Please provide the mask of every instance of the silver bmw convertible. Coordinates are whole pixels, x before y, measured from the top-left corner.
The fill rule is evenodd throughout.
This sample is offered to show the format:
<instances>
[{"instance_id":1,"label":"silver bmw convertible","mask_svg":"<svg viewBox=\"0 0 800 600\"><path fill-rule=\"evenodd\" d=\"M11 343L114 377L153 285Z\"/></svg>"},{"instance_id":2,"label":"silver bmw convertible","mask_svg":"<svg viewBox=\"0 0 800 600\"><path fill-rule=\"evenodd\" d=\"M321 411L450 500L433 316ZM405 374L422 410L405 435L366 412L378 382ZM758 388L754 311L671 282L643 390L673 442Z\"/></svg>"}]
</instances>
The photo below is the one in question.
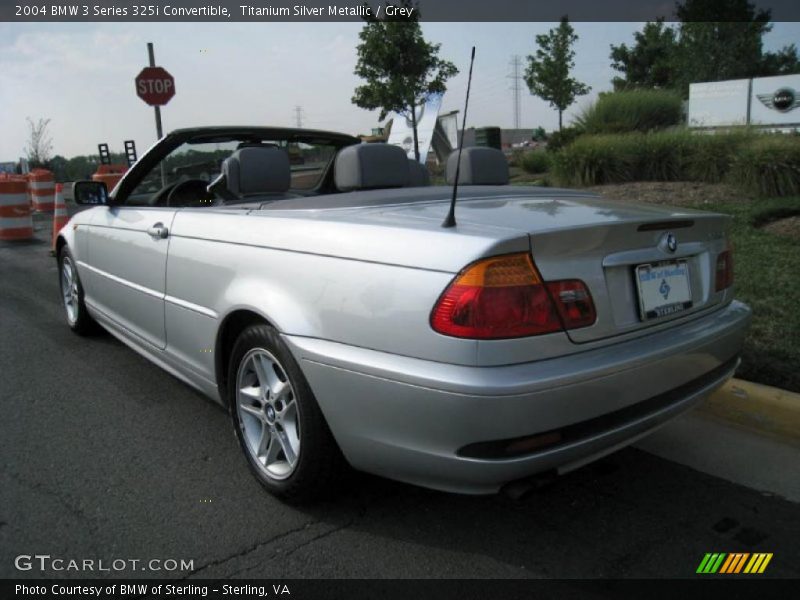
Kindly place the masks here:
<instances>
[{"instance_id":1,"label":"silver bmw convertible","mask_svg":"<svg viewBox=\"0 0 800 600\"><path fill-rule=\"evenodd\" d=\"M750 316L748 306L734 300L732 254L726 235L728 216L609 201L587 192L508 185L508 164L500 151L470 147L449 157L446 174L450 185L431 186L426 171L393 145L361 143L351 136L312 130L250 127L220 127L176 130L151 147L109 194L102 182L76 182L75 201L88 207L73 217L57 238L60 285L68 326L85 335L101 326L143 356L227 408L250 470L271 493L290 500L312 499L330 490L347 467L419 485L460 493L489 494L545 474L561 474L631 443L695 405L734 374ZM455 225L444 222L452 201L455 205Z\"/></svg>"}]
</instances>

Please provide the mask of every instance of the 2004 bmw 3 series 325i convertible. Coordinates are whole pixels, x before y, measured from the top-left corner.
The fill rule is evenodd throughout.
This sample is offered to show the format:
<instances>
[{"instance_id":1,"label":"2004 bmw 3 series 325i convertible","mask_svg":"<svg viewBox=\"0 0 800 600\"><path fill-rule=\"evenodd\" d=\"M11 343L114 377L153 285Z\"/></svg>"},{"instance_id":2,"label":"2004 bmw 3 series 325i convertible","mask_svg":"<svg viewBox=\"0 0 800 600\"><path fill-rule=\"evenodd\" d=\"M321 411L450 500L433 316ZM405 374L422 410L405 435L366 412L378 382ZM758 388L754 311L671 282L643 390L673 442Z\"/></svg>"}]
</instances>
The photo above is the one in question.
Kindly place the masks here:
<instances>
[{"instance_id":1,"label":"2004 bmw 3 series 325i convertible","mask_svg":"<svg viewBox=\"0 0 800 600\"><path fill-rule=\"evenodd\" d=\"M491 493L537 474L565 472L628 444L694 405L733 375L751 311L733 298L731 251L726 238L727 217L717 214L614 202L580 191L508 186L508 164L500 151L468 147L447 162L448 181L460 170L455 227L443 227L453 188L428 185L427 172L395 146L362 143L347 135L295 129L223 127L179 130L164 137L140 159L109 195L100 182L75 183L76 203L97 205L74 216L56 241L60 281L67 322L78 334L90 331L97 323L150 360L227 407L251 471L270 492L288 499L312 498L327 490L348 463L357 469L424 486L463 493Z\"/></svg>"}]
</instances>

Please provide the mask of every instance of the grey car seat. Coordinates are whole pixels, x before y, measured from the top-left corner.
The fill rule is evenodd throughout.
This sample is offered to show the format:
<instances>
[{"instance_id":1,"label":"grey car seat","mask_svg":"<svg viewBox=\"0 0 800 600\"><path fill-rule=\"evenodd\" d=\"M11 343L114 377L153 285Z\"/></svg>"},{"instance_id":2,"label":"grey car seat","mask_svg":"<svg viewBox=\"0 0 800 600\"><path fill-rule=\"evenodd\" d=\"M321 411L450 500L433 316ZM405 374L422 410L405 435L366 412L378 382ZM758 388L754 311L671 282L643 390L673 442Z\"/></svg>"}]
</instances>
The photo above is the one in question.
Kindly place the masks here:
<instances>
[{"instance_id":1,"label":"grey car seat","mask_svg":"<svg viewBox=\"0 0 800 600\"><path fill-rule=\"evenodd\" d=\"M291 184L291 169L288 153L280 147L263 145L264 146L245 146L237 150L223 162L221 175L209 186L209 190L221 195L227 200L242 200L254 197L270 196L279 199L295 197L287 193Z\"/></svg>"},{"instance_id":2,"label":"grey car seat","mask_svg":"<svg viewBox=\"0 0 800 600\"><path fill-rule=\"evenodd\" d=\"M459 185L505 185L509 183L509 171L508 162L502 151L493 148L481 147L468 147L462 149L459 173ZM446 168L446 179L448 184L452 185L455 181L459 152L454 150L448 158Z\"/></svg>"},{"instance_id":3,"label":"grey car seat","mask_svg":"<svg viewBox=\"0 0 800 600\"><path fill-rule=\"evenodd\" d=\"M288 153L282 149L272 146L249 146L237 150L229 158L224 161L222 170L226 177L226 185L229 192L240 197L268 194L284 194L289 190L291 183L291 171Z\"/></svg>"},{"instance_id":4,"label":"grey car seat","mask_svg":"<svg viewBox=\"0 0 800 600\"><path fill-rule=\"evenodd\" d=\"M405 152L399 147L382 143L368 144L364 143L346 147L339 151L335 160L334 169L334 181L338 190L344 191L406 187L411 180L409 162Z\"/></svg>"}]
</instances>

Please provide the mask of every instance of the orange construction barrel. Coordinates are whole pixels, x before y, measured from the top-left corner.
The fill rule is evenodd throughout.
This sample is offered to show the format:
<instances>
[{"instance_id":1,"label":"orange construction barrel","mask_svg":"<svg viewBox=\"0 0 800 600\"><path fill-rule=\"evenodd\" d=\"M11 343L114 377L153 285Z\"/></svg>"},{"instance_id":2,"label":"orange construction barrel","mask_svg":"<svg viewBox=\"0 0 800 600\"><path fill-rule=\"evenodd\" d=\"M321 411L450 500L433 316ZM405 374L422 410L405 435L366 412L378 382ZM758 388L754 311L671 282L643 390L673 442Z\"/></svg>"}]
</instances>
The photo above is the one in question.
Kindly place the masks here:
<instances>
[{"instance_id":1,"label":"orange construction barrel","mask_svg":"<svg viewBox=\"0 0 800 600\"><path fill-rule=\"evenodd\" d=\"M25 240L33 237L33 222L30 205L27 194L28 184L26 178L17 176L1 176L0 181L0 240Z\"/></svg>"},{"instance_id":2,"label":"orange construction barrel","mask_svg":"<svg viewBox=\"0 0 800 600\"><path fill-rule=\"evenodd\" d=\"M44 169L33 169L28 175L28 188L34 210L38 212L52 212L54 209L54 204L55 184L54 175L51 171Z\"/></svg>"},{"instance_id":3,"label":"orange construction barrel","mask_svg":"<svg viewBox=\"0 0 800 600\"><path fill-rule=\"evenodd\" d=\"M128 169L128 165L118 164L100 164L95 174L93 174L92 179L96 181L104 182L108 190L111 191L116 185Z\"/></svg>"}]
</instances>

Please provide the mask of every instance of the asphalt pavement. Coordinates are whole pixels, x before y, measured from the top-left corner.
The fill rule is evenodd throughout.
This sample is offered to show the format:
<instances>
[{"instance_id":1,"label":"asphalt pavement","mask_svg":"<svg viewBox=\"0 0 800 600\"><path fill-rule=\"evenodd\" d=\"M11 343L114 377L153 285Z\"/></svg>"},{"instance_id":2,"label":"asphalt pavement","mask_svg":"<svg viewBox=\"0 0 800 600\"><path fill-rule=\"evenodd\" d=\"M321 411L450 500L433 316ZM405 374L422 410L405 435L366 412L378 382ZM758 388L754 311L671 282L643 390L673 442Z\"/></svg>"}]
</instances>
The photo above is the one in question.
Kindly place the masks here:
<instances>
[{"instance_id":1,"label":"asphalt pavement","mask_svg":"<svg viewBox=\"0 0 800 600\"><path fill-rule=\"evenodd\" d=\"M340 496L314 506L291 507L267 495L248 472L225 412L107 334L81 339L66 327L59 298L55 260L49 256L49 220L37 219L37 242L0 246L0 577L254 577L277 578L335 577L500 578L692 577L707 552L769 552L775 554L763 577L800 577L800 506L763 481L744 486L731 471L715 473L715 460L695 469L685 456L666 459L672 447L690 445L696 435L704 455L722 455L738 442L734 428L717 442L694 427L671 431L650 452L631 447L558 479L554 484L516 503L501 496L471 497L435 492L366 475L354 476ZM191 568L172 572L130 569L108 572L16 570L15 556L37 554L80 560L191 560ZM780 463L788 479L800 477L796 455L787 450ZM741 459L739 468L756 470L773 455L755 448L752 460Z\"/></svg>"}]
</instances>

